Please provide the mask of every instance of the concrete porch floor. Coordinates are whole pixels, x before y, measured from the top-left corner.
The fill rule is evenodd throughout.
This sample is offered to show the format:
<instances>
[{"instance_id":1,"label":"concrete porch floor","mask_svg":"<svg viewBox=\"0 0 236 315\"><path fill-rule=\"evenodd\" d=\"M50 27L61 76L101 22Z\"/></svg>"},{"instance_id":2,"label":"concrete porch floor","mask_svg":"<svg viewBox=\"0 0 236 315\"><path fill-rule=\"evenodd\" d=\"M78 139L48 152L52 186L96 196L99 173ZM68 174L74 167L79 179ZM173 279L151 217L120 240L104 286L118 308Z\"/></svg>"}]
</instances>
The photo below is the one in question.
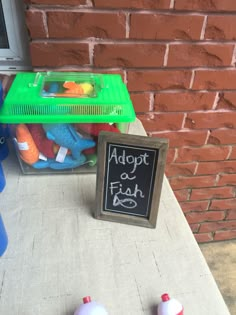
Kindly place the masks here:
<instances>
[{"instance_id":1,"label":"concrete porch floor","mask_svg":"<svg viewBox=\"0 0 236 315\"><path fill-rule=\"evenodd\" d=\"M228 307L231 314L236 315L236 240L231 241L215 242L214 243L198 244L205 258L212 273L226 303Z\"/></svg>"},{"instance_id":2,"label":"concrete porch floor","mask_svg":"<svg viewBox=\"0 0 236 315\"><path fill-rule=\"evenodd\" d=\"M199 246L205 258L212 273L226 303L230 311L231 315L236 315L236 239L231 241L227 241L199 244ZM14 75L4 75L0 73L0 81L2 82L5 92L7 92L13 80Z\"/></svg>"}]
</instances>

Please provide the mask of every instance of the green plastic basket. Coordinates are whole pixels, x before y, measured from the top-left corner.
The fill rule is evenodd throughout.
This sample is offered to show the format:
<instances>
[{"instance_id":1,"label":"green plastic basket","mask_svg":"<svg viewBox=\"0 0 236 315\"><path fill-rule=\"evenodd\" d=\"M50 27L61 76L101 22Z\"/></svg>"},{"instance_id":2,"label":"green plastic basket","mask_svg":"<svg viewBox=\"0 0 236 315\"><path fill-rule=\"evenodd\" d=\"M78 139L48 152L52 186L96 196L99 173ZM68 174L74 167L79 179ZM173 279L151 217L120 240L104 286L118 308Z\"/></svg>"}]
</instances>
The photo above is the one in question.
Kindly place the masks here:
<instances>
[{"instance_id":1,"label":"green plastic basket","mask_svg":"<svg viewBox=\"0 0 236 315\"><path fill-rule=\"evenodd\" d=\"M25 72L17 74L5 99L2 107L0 111L0 123L7 123L74 123L78 122L95 123L114 123L131 122L135 120L135 112L129 94L125 85L122 81L121 76L116 74L100 74L67 72L40 72L36 73L30 72ZM65 82L69 82L81 86L85 83L88 87L88 94L84 95L77 95L73 92L64 89ZM54 89L56 84L57 90Z\"/></svg>"}]
</instances>

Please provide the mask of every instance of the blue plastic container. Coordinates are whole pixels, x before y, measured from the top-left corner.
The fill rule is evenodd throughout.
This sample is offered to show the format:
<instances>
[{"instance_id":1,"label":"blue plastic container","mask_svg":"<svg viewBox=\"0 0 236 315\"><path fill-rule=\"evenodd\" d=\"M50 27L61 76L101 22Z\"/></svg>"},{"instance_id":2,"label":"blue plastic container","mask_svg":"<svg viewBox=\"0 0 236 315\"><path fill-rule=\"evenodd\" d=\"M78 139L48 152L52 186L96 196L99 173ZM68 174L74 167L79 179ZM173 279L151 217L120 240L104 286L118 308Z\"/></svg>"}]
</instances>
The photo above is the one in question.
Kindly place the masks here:
<instances>
[{"instance_id":1,"label":"blue plastic container","mask_svg":"<svg viewBox=\"0 0 236 315\"><path fill-rule=\"evenodd\" d=\"M8 152L8 147L6 141L7 133L6 135L7 129L4 129L2 125L0 125L0 192L2 192L6 184L5 176L3 170L1 163L1 161L5 159L8 155L9 151ZM4 253L7 247L8 243L8 239L6 231L1 215L0 216L0 255L1 257ZM3 91L1 81L0 84L0 108L3 102Z\"/></svg>"},{"instance_id":2,"label":"blue plastic container","mask_svg":"<svg viewBox=\"0 0 236 315\"><path fill-rule=\"evenodd\" d=\"M8 239L6 231L1 215L0 216L0 256L2 256L6 250L8 245Z\"/></svg>"},{"instance_id":3,"label":"blue plastic container","mask_svg":"<svg viewBox=\"0 0 236 315\"><path fill-rule=\"evenodd\" d=\"M7 157L9 153L9 151L7 143L8 132L7 127L2 125L1 123L0 125L0 161L2 161L7 158Z\"/></svg>"},{"instance_id":4,"label":"blue plastic container","mask_svg":"<svg viewBox=\"0 0 236 315\"><path fill-rule=\"evenodd\" d=\"M8 131L7 127L0 124L0 161L4 160L4 159L8 156L9 152L8 146L6 140L8 137ZM0 83L0 108L3 103L3 90L1 82Z\"/></svg>"},{"instance_id":5,"label":"blue plastic container","mask_svg":"<svg viewBox=\"0 0 236 315\"><path fill-rule=\"evenodd\" d=\"M1 163L0 164L0 192L2 192L6 184L6 181L3 169Z\"/></svg>"}]
</instances>

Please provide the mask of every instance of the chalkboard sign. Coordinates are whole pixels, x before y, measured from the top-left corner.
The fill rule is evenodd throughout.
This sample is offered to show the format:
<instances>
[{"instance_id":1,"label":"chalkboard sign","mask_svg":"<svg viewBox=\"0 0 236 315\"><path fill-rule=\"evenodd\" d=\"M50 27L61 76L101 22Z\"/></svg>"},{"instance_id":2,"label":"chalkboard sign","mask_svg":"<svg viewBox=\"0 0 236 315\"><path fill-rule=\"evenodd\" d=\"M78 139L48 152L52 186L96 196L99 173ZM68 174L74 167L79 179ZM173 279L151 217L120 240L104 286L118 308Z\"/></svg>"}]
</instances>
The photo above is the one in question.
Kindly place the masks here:
<instances>
[{"instance_id":1,"label":"chalkboard sign","mask_svg":"<svg viewBox=\"0 0 236 315\"><path fill-rule=\"evenodd\" d=\"M168 140L134 135L120 134L108 132L101 132L98 141L98 157L97 180L96 190L97 192L95 217L101 219L155 228L163 179L166 156L168 145Z\"/></svg>"}]
</instances>

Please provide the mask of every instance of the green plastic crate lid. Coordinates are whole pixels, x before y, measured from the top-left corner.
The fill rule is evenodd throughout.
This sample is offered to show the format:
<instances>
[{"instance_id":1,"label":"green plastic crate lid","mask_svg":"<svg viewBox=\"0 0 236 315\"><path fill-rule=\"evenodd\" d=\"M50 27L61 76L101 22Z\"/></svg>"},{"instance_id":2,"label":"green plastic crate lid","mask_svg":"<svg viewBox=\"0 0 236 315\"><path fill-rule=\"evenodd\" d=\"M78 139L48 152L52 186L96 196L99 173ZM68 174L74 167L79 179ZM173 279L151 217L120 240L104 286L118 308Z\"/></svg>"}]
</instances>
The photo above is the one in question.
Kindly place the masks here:
<instances>
[{"instance_id":1,"label":"green plastic crate lid","mask_svg":"<svg viewBox=\"0 0 236 315\"><path fill-rule=\"evenodd\" d=\"M0 110L0 123L62 123L89 122L93 123L106 122L110 123L127 122L132 122L135 118L135 112L127 89L119 74L100 74L67 72L40 72L36 73L30 72L23 72L17 74L15 78Z\"/></svg>"}]
</instances>

